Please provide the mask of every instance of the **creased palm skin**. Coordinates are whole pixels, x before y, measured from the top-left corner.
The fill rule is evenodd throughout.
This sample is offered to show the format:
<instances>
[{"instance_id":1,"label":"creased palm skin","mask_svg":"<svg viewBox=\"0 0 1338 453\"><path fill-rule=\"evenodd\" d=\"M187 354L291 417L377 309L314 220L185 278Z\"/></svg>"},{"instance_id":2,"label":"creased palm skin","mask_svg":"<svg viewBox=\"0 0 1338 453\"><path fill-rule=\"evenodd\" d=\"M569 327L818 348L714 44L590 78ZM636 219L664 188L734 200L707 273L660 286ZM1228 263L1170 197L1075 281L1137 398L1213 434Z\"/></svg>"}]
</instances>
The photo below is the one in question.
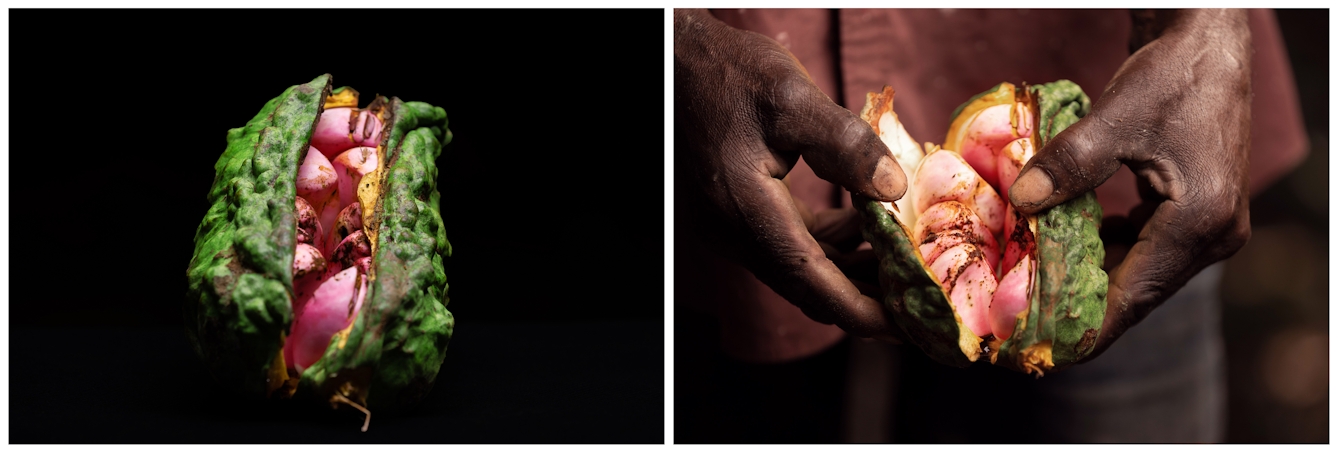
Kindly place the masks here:
<instances>
[{"instance_id":1,"label":"creased palm skin","mask_svg":"<svg viewBox=\"0 0 1338 453\"><path fill-rule=\"evenodd\" d=\"M1129 44L1133 53L1111 80L1088 116L1054 138L1026 166L1007 194L1022 212L1036 213L1091 190L1113 175L1124 164L1136 173L1143 204L1133 210L1128 218L1138 229L1137 239L1110 272L1107 313L1094 350L1085 360L1093 359L1207 266L1234 255L1250 238L1248 160L1250 142L1251 42L1246 12L1241 10L1134 11L1135 28ZM1120 238L1108 238L1107 247Z\"/></svg>"}]
</instances>

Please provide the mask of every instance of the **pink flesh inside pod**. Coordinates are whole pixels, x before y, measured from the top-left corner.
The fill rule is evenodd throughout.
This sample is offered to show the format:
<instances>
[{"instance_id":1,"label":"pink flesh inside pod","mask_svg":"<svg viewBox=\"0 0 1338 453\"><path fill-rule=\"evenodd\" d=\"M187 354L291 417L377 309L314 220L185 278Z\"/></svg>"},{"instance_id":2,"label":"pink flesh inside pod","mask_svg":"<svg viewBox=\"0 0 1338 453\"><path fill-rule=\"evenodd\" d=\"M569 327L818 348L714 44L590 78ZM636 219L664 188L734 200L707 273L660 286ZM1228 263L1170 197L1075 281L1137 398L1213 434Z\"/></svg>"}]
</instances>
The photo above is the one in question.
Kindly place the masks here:
<instances>
[{"instance_id":1,"label":"pink flesh inside pod","mask_svg":"<svg viewBox=\"0 0 1338 453\"><path fill-rule=\"evenodd\" d=\"M293 308L294 320L282 349L283 358L288 367L300 373L322 358L336 334L353 325L367 296L371 266L370 243L364 231L356 192L362 177L376 170L379 164L377 145L381 140L382 124L373 113L349 107L327 109L322 113L313 136L311 146L298 169L296 188L297 243L294 257Z\"/></svg>"}]
</instances>

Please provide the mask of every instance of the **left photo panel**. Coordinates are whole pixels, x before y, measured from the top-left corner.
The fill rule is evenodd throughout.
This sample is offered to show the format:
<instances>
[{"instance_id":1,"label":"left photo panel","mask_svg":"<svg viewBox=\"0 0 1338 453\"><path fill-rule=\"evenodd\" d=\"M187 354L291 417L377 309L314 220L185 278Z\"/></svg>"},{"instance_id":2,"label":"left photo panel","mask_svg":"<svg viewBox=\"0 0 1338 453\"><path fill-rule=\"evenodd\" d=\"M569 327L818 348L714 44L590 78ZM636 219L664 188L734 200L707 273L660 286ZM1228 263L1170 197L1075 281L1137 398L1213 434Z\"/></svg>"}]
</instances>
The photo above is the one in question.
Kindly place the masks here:
<instances>
[{"instance_id":1,"label":"left photo panel","mask_svg":"<svg viewBox=\"0 0 1338 453\"><path fill-rule=\"evenodd\" d=\"M655 444L664 443L664 293L664 10L589 10L144 10L10 9L9 245L10 443L170 443Z\"/></svg>"}]
</instances>

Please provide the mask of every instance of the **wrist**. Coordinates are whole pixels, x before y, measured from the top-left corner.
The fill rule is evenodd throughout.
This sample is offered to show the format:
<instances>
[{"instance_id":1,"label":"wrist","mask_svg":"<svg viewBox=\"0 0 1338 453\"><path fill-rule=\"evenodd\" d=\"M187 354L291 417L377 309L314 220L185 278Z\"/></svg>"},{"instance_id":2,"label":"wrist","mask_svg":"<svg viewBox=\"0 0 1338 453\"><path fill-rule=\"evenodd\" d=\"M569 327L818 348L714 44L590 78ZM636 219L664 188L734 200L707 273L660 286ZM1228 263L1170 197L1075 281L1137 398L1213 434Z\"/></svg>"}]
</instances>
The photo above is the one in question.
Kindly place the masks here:
<instances>
[{"instance_id":1,"label":"wrist","mask_svg":"<svg viewBox=\"0 0 1338 453\"><path fill-rule=\"evenodd\" d=\"M686 65L690 66L698 60L707 58L712 52L712 41L718 41L719 29L725 25L716 19L706 9L674 9L674 51L676 70L676 74L680 66Z\"/></svg>"},{"instance_id":2,"label":"wrist","mask_svg":"<svg viewBox=\"0 0 1338 453\"><path fill-rule=\"evenodd\" d=\"M679 40L704 32L716 26L720 23L707 9L674 9L674 38L677 44Z\"/></svg>"},{"instance_id":3,"label":"wrist","mask_svg":"<svg viewBox=\"0 0 1338 453\"><path fill-rule=\"evenodd\" d=\"M1177 10L1131 10L1132 28L1130 37L1129 48L1131 55L1152 41L1161 39L1198 41L1203 44L1216 44L1220 45L1235 44L1245 46L1249 45L1249 31L1247 11L1242 9L1181 9Z\"/></svg>"},{"instance_id":4,"label":"wrist","mask_svg":"<svg viewBox=\"0 0 1338 453\"><path fill-rule=\"evenodd\" d=\"M1199 91L1206 95L1205 89L1216 91L1210 99L1224 101L1231 101L1250 98L1252 46L1246 10L1203 9L1132 12L1135 19L1135 29L1131 39L1131 48L1140 35L1156 37L1135 51L1117 73L1115 77L1135 86L1159 89L1171 95L1177 95L1185 89Z\"/></svg>"}]
</instances>

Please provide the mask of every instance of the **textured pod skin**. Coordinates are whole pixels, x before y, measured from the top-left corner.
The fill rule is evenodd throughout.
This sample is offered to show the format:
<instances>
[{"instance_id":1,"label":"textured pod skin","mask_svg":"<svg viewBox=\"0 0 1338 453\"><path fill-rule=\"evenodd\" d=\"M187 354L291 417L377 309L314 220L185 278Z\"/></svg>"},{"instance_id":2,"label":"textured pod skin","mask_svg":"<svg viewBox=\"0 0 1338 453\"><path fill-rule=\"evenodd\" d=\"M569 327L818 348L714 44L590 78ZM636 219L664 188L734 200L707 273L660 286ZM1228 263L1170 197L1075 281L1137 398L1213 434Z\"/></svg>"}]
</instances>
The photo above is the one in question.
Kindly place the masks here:
<instances>
[{"instance_id":1,"label":"textured pod skin","mask_svg":"<svg viewBox=\"0 0 1338 453\"><path fill-rule=\"evenodd\" d=\"M965 327L933 275L928 272L917 243L885 203L854 195L852 199L863 220L863 234L880 258L880 283L885 292L884 304L910 341L939 363L966 368L984 355L998 365L1038 375L1071 365L1090 353L1104 317L1108 277L1100 267L1105 254L1098 232L1102 212L1093 191L1036 216L1037 277L1029 297L1029 307L1018 317L1011 338L987 344ZM1062 81L1019 89L1004 83L976 96L956 110L947 142L960 141L963 118L994 105L1017 102L1030 106L1037 121L1034 147L1039 150L1049 139L1081 118L1090 109L1090 101L1074 83Z\"/></svg>"},{"instance_id":2,"label":"textured pod skin","mask_svg":"<svg viewBox=\"0 0 1338 453\"><path fill-rule=\"evenodd\" d=\"M1040 375L1072 365L1090 354L1104 319L1109 276L1101 267L1104 260L1104 248L1098 232L1103 213L1094 192L1088 192L1037 216L1036 247L1039 260L1036 287L1032 293L1026 317L1020 316L1013 336L996 348L995 363L1016 370ZM1090 111L1090 100L1076 84L1066 80L1030 87L1029 93L1034 96L1038 122L1035 149L1041 149L1055 135L1075 123Z\"/></svg>"},{"instance_id":3,"label":"textured pod skin","mask_svg":"<svg viewBox=\"0 0 1338 453\"><path fill-rule=\"evenodd\" d=\"M329 90L329 78L323 75L310 83L289 88L264 106L245 126L228 131L226 149L215 165L216 176L208 197L210 207L196 231L194 253L187 270L188 294L184 312L187 334L193 346L215 378L243 394L262 396L270 389L270 369L291 321L292 267L295 245L295 177L320 109L320 102Z\"/></svg>"},{"instance_id":4,"label":"textured pod skin","mask_svg":"<svg viewBox=\"0 0 1338 453\"><path fill-rule=\"evenodd\" d=\"M352 326L333 337L324 356L298 377L286 375L281 349L292 326L294 289L292 270L297 231L295 178L327 99L347 99L350 90L332 90L328 74L289 89L271 101L245 126L229 131L227 149L216 165L216 179L208 197L211 207L196 232L196 248L187 272L188 294L184 312L188 337L216 380L240 394L260 398L304 398L327 404L337 396L374 409L397 409L416 402L430 389L439 369L455 323L446 306L449 301L443 261L451 252L438 206L436 158L450 138L445 110L427 104L380 98L375 101L389 131L379 143L380 170L367 175L357 189L364 223L372 240L373 260L368 294Z\"/></svg>"},{"instance_id":5,"label":"textured pod skin","mask_svg":"<svg viewBox=\"0 0 1338 453\"><path fill-rule=\"evenodd\" d=\"M1090 353L1104 318L1109 277L1101 267L1104 257L1104 250L1098 232L1102 211L1094 192L1090 192L1055 207L1039 216L1037 232L1038 274L1035 290L1031 294L1029 308L1015 326L1014 335L997 347L995 363L1020 371L1042 373L1073 364Z\"/></svg>"}]
</instances>

